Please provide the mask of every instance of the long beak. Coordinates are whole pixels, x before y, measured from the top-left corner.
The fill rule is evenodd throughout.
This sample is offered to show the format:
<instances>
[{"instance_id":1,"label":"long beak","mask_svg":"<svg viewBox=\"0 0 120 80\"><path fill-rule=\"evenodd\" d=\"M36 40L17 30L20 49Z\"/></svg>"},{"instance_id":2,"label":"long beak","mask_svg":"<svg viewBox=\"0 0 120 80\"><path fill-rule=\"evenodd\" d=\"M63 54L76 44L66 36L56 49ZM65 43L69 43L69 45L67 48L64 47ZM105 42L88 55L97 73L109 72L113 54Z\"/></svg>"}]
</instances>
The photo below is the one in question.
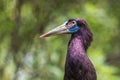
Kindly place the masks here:
<instances>
[{"instance_id":1,"label":"long beak","mask_svg":"<svg viewBox=\"0 0 120 80\"><path fill-rule=\"evenodd\" d=\"M61 34L68 33L68 30L66 26L65 27L65 23L55 28L44 34L39 37L42 38L50 36L56 34Z\"/></svg>"}]
</instances>

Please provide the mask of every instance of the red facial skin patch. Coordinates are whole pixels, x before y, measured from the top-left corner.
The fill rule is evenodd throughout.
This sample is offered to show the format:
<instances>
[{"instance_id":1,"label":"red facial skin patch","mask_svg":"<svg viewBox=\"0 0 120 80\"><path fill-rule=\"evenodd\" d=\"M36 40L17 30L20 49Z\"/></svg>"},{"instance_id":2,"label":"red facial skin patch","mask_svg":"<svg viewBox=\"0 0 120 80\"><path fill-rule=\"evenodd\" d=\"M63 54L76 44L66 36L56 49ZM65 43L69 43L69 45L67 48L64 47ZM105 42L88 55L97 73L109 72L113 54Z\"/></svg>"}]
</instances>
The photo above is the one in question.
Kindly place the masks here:
<instances>
[{"instance_id":1,"label":"red facial skin patch","mask_svg":"<svg viewBox=\"0 0 120 80\"><path fill-rule=\"evenodd\" d=\"M75 24L73 22L69 22L67 26L70 27L71 27Z\"/></svg>"}]
</instances>

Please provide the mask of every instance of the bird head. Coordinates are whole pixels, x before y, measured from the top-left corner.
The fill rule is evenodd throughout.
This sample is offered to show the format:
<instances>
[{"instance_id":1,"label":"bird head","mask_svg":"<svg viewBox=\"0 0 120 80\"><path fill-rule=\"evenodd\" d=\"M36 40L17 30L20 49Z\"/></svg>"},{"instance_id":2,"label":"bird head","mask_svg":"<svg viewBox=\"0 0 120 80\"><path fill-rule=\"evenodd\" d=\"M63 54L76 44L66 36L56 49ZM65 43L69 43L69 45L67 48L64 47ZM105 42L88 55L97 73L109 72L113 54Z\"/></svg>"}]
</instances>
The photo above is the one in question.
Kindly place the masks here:
<instances>
[{"instance_id":1,"label":"bird head","mask_svg":"<svg viewBox=\"0 0 120 80\"><path fill-rule=\"evenodd\" d=\"M57 27L42 35L39 37L42 38L47 37L51 35L58 34L71 34L77 32L80 28L77 23L77 19L70 19L68 20L61 25Z\"/></svg>"},{"instance_id":2,"label":"bird head","mask_svg":"<svg viewBox=\"0 0 120 80\"><path fill-rule=\"evenodd\" d=\"M80 36L82 41L83 41L83 44L86 51L87 49L90 45L91 42L93 38L93 35L87 24L85 20L78 18L74 18L76 19L70 19L65 22L61 25L57 27L42 35L39 37L42 38L46 37L56 34L72 34L72 38L78 36Z\"/></svg>"}]
</instances>

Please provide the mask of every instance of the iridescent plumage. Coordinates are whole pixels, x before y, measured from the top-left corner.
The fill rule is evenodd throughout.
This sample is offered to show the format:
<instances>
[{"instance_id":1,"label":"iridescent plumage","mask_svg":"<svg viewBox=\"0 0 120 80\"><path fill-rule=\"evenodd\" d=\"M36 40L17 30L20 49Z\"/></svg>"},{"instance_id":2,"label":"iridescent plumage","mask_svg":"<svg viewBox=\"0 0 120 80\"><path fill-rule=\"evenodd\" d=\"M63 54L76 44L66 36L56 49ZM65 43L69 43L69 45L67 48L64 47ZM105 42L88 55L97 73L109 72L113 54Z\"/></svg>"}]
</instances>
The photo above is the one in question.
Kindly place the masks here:
<instances>
[{"instance_id":1,"label":"iridescent plumage","mask_svg":"<svg viewBox=\"0 0 120 80\"><path fill-rule=\"evenodd\" d=\"M72 34L70 41L69 41L67 54L65 67L65 71L64 80L96 80L96 73L94 67L88 57L86 53L86 51L90 44L92 40L92 34L90 30L89 30L86 22L82 19L76 18L78 19L74 19L77 21L77 24L80 28L78 32Z\"/></svg>"}]
</instances>

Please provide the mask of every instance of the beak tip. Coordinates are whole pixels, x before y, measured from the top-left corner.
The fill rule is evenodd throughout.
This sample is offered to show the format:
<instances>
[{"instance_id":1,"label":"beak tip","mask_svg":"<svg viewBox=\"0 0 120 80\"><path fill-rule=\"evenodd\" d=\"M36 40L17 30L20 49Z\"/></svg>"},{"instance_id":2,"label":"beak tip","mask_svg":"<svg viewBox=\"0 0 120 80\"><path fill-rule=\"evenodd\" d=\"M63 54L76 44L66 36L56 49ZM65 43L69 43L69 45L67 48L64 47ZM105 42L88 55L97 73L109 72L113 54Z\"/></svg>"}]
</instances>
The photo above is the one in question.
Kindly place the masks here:
<instances>
[{"instance_id":1,"label":"beak tip","mask_svg":"<svg viewBox=\"0 0 120 80\"><path fill-rule=\"evenodd\" d=\"M40 38L44 38L44 35L41 35Z\"/></svg>"},{"instance_id":2,"label":"beak tip","mask_svg":"<svg viewBox=\"0 0 120 80\"><path fill-rule=\"evenodd\" d=\"M45 34L44 34L40 36L40 38L44 38L48 36Z\"/></svg>"}]
</instances>

